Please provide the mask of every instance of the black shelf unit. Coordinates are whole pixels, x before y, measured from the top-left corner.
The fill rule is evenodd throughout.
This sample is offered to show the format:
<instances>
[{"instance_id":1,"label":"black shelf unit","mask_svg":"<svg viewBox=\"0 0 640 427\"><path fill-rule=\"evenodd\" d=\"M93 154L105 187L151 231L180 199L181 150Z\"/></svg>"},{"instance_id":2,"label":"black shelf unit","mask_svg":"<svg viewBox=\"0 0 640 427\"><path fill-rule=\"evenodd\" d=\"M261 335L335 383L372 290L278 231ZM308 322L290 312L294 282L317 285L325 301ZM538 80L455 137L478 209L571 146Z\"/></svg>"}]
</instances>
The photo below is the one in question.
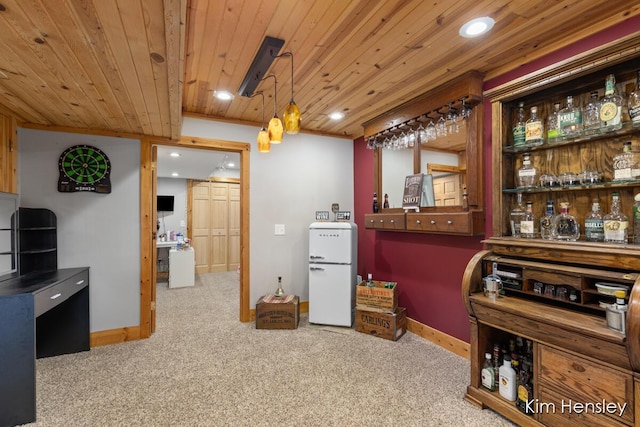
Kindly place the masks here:
<instances>
[{"instance_id":1,"label":"black shelf unit","mask_svg":"<svg viewBox=\"0 0 640 427\"><path fill-rule=\"evenodd\" d=\"M55 271L57 268L57 217L51 210L42 208L24 208L20 207L17 212L18 216L17 226L18 238L18 269L20 276L35 271Z\"/></svg>"}]
</instances>

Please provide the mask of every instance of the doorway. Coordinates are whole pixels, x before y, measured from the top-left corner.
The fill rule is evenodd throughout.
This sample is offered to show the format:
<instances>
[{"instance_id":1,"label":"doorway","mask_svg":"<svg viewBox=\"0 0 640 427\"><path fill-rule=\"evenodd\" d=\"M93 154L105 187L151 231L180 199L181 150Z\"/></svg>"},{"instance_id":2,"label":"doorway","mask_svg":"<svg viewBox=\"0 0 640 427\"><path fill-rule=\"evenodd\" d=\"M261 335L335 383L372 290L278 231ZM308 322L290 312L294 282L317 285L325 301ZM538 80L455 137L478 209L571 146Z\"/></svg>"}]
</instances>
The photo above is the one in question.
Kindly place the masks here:
<instances>
[{"instance_id":1,"label":"doorway","mask_svg":"<svg viewBox=\"0 0 640 427\"><path fill-rule=\"evenodd\" d=\"M157 193L157 147L167 147L196 149L201 154L225 152L239 155L240 208L239 231L239 245L240 249L239 266L240 295L239 318L241 322L250 322L249 293L250 288L249 277L249 156L250 144L199 138L182 138L179 142L148 139L142 140L141 149L141 282L140 338L147 338L155 331L155 289L157 268L156 227L157 222L155 205Z\"/></svg>"}]
</instances>

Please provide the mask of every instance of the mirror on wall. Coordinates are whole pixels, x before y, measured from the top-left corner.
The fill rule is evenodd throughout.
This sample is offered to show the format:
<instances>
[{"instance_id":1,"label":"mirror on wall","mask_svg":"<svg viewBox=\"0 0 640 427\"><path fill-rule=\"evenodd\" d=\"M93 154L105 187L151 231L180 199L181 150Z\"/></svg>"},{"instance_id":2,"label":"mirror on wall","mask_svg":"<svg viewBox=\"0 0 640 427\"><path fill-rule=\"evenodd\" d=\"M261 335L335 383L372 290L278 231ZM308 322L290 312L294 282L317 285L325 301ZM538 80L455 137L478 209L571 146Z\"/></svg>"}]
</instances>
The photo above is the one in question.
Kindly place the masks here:
<instances>
[{"instance_id":1,"label":"mirror on wall","mask_svg":"<svg viewBox=\"0 0 640 427\"><path fill-rule=\"evenodd\" d=\"M482 94L482 74L472 71L448 82L431 91L417 97L363 124L367 148L376 150L374 169L376 175L374 191L378 193L381 207L384 202L384 195L388 193L389 209L402 209L403 182L406 176L419 173L430 174L433 179L436 212L446 212L449 206L451 211L470 210L483 211L482 124L483 111ZM409 144L386 144L396 139L403 141L402 135L413 135L414 148Z\"/></svg>"}]
</instances>

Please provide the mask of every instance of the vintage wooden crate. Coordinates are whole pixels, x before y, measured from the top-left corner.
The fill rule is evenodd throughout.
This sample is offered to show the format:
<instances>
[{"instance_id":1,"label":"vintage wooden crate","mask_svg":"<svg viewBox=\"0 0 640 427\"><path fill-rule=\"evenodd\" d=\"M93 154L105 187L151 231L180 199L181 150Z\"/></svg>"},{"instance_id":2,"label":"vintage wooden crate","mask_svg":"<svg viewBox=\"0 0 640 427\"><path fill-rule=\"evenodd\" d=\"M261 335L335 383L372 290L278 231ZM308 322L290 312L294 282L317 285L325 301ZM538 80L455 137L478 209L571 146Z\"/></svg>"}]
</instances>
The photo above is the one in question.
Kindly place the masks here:
<instances>
[{"instance_id":1,"label":"vintage wooden crate","mask_svg":"<svg viewBox=\"0 0 640 427\"><path fill-rule=\"evenodd\" d=\"M394 313L383 313L374 311L360 310L356 309L356 331L383 338L389 340L396 341L406 333L407 322L406 313L406 309L402 307L397 307Z\"/></svg>"},{"instance_id":2,"label":"vintage wooden crate","mask_svg":"<svg viewBox=\"0 0 640 427\"><path fill-rule=\"evenodd\" d=\"M356 289L356 309L389 313L394 313L398 305L397 282L391 282L379 281L373 280L374 286L368 286L365 281L361 282Z\"/></svg>"},{"instance_id":3,"label":"vintage wooden crate","mask_svg":"<svg viewBox=\"0 0 640 427\"><path fill-rule=\"evenodd\" d=\"M256 305L256 329L297 329L299 321L299 297L294 295L285 295L278 297L271 295L265 295L259 299Z\"/></svg>"}]
</instances>

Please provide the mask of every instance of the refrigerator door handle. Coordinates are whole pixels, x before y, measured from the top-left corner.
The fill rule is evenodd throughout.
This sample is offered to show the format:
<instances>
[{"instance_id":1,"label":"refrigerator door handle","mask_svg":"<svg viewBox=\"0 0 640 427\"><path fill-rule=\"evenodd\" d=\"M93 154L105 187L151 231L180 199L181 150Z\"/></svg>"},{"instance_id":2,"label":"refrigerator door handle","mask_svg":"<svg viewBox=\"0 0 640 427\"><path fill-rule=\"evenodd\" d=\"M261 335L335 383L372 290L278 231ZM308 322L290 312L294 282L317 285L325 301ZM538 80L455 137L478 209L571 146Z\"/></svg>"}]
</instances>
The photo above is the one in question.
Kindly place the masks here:
<instances>
[{"instance_id":1,"label":"refrigerator door handle","mask_svg":"<svg viewBox=\"0 0 640 427\"><path fill-rule=\"evenodd\" d=\"M321 267L312 267L314 266L310 267L310 270L313 271L324 271L325 269Z\"/></svg>"},{"instance_id":2,"label":"refrigerator door handle","mask_svg":"<svg viewBox=\"0 0 640 427\"><path fill-rule=\"evenodd\" d=\"M324 259L324 256L310 255L310 259Z\"/></svg>"}]
</instances>

